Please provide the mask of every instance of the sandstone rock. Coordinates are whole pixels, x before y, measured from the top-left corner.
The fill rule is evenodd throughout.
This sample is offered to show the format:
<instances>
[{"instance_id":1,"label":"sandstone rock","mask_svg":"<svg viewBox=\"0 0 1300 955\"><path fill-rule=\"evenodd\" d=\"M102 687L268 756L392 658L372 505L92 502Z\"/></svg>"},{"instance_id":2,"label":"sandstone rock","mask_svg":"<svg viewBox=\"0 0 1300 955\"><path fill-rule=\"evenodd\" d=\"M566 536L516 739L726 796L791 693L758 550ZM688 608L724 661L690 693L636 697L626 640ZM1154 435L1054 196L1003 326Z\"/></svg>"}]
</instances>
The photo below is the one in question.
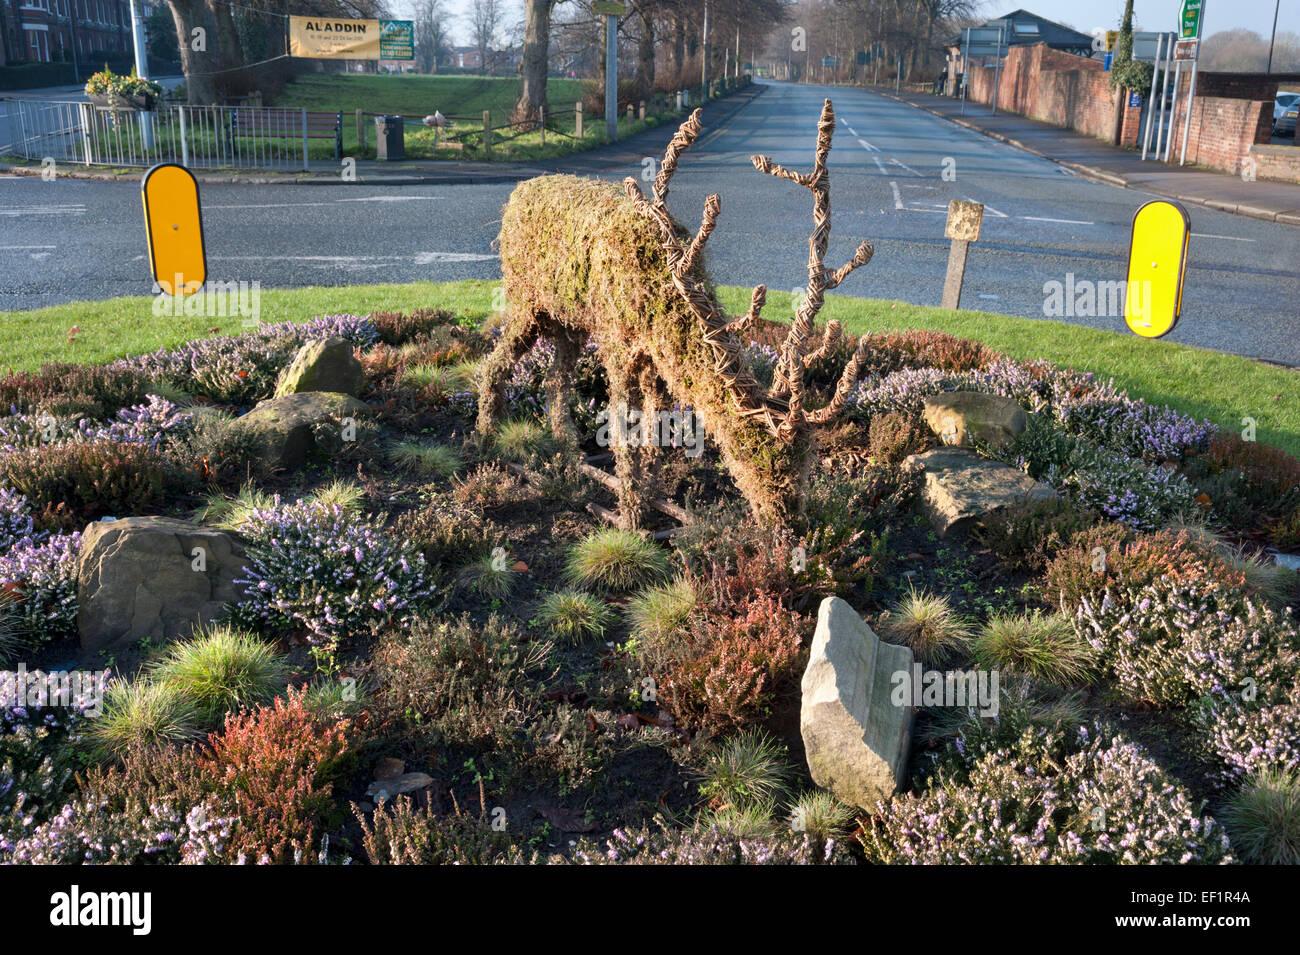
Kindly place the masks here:
<instances>
[{"instance_id":1,"label":"sandstone rock","mask_svg":"<svg viewBox=\"0 0 1300 955\"><path fill-rule=\"evenodd\" d=\"M226 532L167 517L130 517L114 521L91 523L82 536L77 563L78 625L81 647L90 652L145 639L164 639L187 636L195 627L220 617L226 604L238 600L243 592L233 581L243 576L244 549L237 537Z\"/></svg>"},{"instance_id":2,"label":"sandstone rock","mask_svg":"<svg viewBox=\"0 0 1300 955\"><path fill-rule=\"evenodd\" d=\"M1027 425L1027 415L1018 402L1008 397L977 392L959 391L939 394L927 398L924 403L923 415L926 422L946 445L972 446L975 440L985 441L995 446L1004 446L1024 431Z\"/></svg>"},{"instance_id":3,"label":"sandstone rock","mask_svg":"<svg viewBox=\"0 0 1300 955\"><path fill-rule=\"evenodd\" d=\"M1056 496L1052 488L1005 464L984 458L967 449L946 447L907 457L905 463L923 467L924 482L921 492L921 507L941 537L965 528L978 518L999 508L1026 501L1050 498Z\"/></svg>"},{"instance_id":4,"label":"sandstone rock","mask_svg":"<svg viewBox=\"0 0 1300 955\"><path fill-rule=\"evenodd\" d=\"M822 601L808 665L802 677L800 722L807 762L814 781L848 803L870 810L896 792L904 775L915 713L911 706L898 706L891 700L895 673L910 674L913 661L911 649L882 642L849 604L835 596Z\"/></svg>"},{"instance_id":5,"label":"sandstone rock","mask_svg":"<svg viewBox=\"0 0 1300 955\"><path fill-rule=\"evenodd\" d=\"M432 777L424 773L415 772L404 774L392 779L384 780L375 780L364 794L377 800L394 798L400 795L408 795L430 787L434 781Z\"/></svg>"},{"instance_id":6,"label":"sandstone rock","mask_svg":"<svg viewBox=\"0 0 1300 955\"><path fill-rule=\"evenodd\" d=\"M366 376L351 344L342 338L310 340L302 346L282 375L276 390L276 397L312 391L330 392L359 396L366 386Z\"/></svg>"},{"instance_id":7,"label":"sandstone rock","mask_svg":"<svg viewBox=\"0 0 1300 955\"><path fill-rule=\"evenodd\" d=\"M335 415L361 415L371 410L367 405L345 394L320 391L310 391L264 400L247 413L234 421L233 426L251 437L260 455L275 467L295 467L301 463L314 446L313 426Z\"/></svg>"}]
</instances>

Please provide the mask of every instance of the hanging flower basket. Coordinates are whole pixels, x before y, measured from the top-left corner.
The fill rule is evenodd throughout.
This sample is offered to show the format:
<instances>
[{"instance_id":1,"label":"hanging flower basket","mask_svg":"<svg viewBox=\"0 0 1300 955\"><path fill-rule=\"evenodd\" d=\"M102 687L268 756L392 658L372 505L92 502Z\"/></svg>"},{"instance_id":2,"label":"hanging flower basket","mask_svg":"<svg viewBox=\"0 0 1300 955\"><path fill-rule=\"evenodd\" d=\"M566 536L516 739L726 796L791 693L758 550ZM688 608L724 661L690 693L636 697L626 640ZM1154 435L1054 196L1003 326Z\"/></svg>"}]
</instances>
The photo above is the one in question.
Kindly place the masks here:
<instances>
[{"instance_id":1,"label":"hanging flower basket","mask_svg":"<svg viewBox=\"0 0 1300 955\"><path fill-rule=\"evenodd\" d=\"M103 71L93 74L86 84L85 91L91 103L96 107L123 110L152 110L156 101L162 90L160 85L150 80L139 78L134 71L127 76L116 75L106 67Z\"/></svg>"},{"instance_id":2,"label":"hanging flower basket","mask_svg":"<svg viewBox=\"0 0 1300 955\"><path fill-rule=\"evenodd\" d=\"M148 111L153 109L157 98L151 93L125 93L111 92L89 95L90 102L96 107L129 110L139 110Z\"/></svg>"}]
</instances>

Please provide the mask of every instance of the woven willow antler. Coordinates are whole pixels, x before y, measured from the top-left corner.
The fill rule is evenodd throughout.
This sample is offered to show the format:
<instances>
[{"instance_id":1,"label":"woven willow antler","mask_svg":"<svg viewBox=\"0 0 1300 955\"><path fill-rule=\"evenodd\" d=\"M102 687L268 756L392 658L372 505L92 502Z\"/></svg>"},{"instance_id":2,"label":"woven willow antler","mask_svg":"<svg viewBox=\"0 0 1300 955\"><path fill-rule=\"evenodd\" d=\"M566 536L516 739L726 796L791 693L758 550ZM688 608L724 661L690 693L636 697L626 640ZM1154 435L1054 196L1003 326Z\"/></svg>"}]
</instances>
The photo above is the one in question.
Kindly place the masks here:
<instances>
[{"instance_id":1,"label":"woven willow antler","mask_svg":"<svg viewBox=\"0 0 1300 955\"><path fill-rule=\"evenodd\" d=\"M811 171L803 174L788 170L764 156L752 156L751 161L758 171L798 183L813 192L813 229L809 242L808 281L805 294L796 311L791 328L781 349L771 395L788 395L788 409L780 428L782 435L788 435L805 420L812 424L825 424L840 413L865 359L865 352L860 348L848 365L830 404L812 414L804 412L804 372L811 363L831 353L841 338L842 330L837 321L828 322L819 345L811 347L816 335L815 319L824 304L824 292L836 287L853 271L870 261L874 250L869 240L862 243L851 260L832 274L823 267L830 231L830 194L827 161L836 124L831 99L826 99L820 116L814 164Z\"/></svg>"}]
</instances>

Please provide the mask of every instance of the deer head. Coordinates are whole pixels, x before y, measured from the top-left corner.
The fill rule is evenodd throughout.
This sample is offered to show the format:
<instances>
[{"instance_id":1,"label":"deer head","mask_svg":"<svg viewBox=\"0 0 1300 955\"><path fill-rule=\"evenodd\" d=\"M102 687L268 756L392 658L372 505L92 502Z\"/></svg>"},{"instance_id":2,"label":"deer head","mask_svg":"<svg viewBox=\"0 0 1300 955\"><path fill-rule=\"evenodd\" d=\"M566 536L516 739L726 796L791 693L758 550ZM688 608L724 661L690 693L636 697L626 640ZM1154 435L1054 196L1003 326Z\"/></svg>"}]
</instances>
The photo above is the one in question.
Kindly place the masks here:
<instances>
[{"instance_id":1,"label":"deer head","mask_svg":"<svg viewBox=\"0 0 1300 955\"><path fill-rule=\"evenodd\" d=\"M740 335L755 325L767 298L764 284L754 288L748 313L738 318L727 316L716 301L697 265L704 247L715 228L721 209L720 195L713 194L706 199L701 224L693 236L684 233L670 215L665 199L681 153L696 141L701 129L699 108L679 128L668 147L648 201L634 178L624 179L625 190L640 211L658 225L674 285L702 327L704 339L712 347L716 371L729 382L737 415L760 418L775 438L789 443L802 433L832 424L840 415L867 358L868 345L865 339L848 361L829 403L813 411L805 408L805 372L811 364L833 351L843 335L839 322L831 320L819 334L815 320L824 303L825 293L839 286L850 273L869 262L874 252L871 243L864 240L850 261L832 272L823 266L830 233L830 195L827 162L836 121L830 99L826 100L820 117L814 164L807 174L789 170L760 155L750 159L758 171L802 185L813 193L813 228L809 242L808 277L805 294L797 306L790 329L780 349L772 386L764 390L740 358L745 342Z\"/></svg>"}]
</instances>

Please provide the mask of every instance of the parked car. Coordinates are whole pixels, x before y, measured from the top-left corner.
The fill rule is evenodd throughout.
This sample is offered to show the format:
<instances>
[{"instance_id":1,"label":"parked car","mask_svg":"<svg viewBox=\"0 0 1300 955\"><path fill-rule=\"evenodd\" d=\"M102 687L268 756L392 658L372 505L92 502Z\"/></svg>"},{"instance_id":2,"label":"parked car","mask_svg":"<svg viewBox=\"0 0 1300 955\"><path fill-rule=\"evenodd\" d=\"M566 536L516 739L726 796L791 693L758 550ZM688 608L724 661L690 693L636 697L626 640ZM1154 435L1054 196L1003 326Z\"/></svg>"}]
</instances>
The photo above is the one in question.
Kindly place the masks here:
<instances>
[{"instance_id":1,"label":"parked car","mask_svg":"<svg viewBox=\"0 0 1300 955\"><path fill-rule=\"evenodd\" d=\"M1272 134L1276 136L1287 135L1294 136L1296 131L1297 113L1300 108L1300 93L1279 93L1275 99L1274 120Z\"/></svg>"}]
</instances>

